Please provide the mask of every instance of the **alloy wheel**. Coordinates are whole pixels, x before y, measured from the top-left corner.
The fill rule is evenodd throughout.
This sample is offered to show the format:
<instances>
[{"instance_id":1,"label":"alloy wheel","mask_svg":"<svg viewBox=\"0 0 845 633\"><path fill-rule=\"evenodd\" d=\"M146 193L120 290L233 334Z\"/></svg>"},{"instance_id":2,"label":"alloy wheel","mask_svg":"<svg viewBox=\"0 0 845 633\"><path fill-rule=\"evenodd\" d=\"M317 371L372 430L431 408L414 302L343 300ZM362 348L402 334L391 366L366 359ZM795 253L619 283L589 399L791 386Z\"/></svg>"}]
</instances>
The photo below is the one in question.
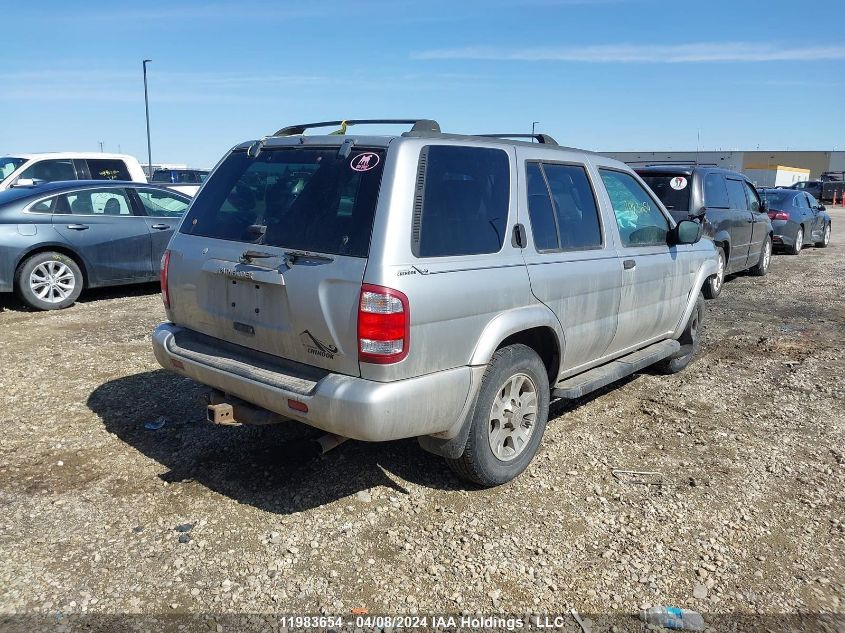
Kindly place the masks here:
<instances>
[{"instance_id":1,"label":"alloy wheel","mask_svg":"<svg viewBox=\"0 0 845 633\"><path fill-rule=\"evenodd\" d=\"M48 303L60 303L69 297L74 291L76 284L76 278L72 270L64 262L49 260L38 264L32 271L29 278L30 289L37 298Z\"/></svg>"},{"instance_id":2,"label":"alloy wheel","mask_svg":"<svg viewBox=\"0 0 845 633\"><path fill-rule=\"evenodd\" d=\"M512 461L525 450L534 431L538 411L537 388L531 378L525 374L519 373L509 378L498 390L491 409L488 428L488 442L493 453L500 461Z\"/></svg>"}]
</instances>

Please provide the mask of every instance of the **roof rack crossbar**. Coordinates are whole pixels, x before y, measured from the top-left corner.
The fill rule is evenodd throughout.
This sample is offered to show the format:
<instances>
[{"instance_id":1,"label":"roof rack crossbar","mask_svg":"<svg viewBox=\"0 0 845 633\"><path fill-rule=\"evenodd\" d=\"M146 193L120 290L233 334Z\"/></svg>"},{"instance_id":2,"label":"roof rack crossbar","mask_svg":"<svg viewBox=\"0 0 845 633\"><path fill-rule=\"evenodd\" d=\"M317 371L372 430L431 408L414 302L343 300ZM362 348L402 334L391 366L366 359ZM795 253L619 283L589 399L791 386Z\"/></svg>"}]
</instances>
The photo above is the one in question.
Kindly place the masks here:
<instances>
[{"instance_id":1,"label":"roof rack crossbar","mask_svg":"<svg viewBox=\"0 0 845 633\"><path fill-rule=\"evenodd\" d=\"M558 146L557 141L549 135L540 133L534 134L479 134L474 136L490 138L515 139L521 139L526 138L535 140L539 143L549 145Z\"/></svg>"},{"instance_id":2,"label":"roof rack crossbar","mask_svg":"<svg viewBox=\"0 0 845 633\"><path fill-rule=\"evenodd\" d=\"M383 124L412 125L411 132L417 132L440 133L440 126L436 121L429 119L349 119L345 120L328 121L293 125L282 128L273 134L273 136L284 136L301 135L308 129L325 127L348 126L363 124Z\"/></svg>"}]
</instances>

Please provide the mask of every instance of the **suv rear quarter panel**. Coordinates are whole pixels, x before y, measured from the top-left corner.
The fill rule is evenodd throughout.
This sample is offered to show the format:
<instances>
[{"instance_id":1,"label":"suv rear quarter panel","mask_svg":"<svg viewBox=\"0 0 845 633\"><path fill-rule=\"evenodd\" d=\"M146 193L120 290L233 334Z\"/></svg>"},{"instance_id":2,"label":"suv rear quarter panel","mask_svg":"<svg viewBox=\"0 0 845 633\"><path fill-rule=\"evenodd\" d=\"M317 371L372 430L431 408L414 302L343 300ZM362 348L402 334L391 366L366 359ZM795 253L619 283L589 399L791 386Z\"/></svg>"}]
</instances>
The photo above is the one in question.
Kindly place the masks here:
<instances>
[{"instance_id":1,"label":"suv rear quarter panel","mask_svg":"<svg viewBox=\"0 0 845 633\"><path fill-rule=\"evenodd\" d=\"M479 362L487 362L486 351L492 345L487 339L498 339L490 351L507 335L509 315L513 322L545 321L534 325L557 325L554 315L543 306L528 319L520 309L538 305L530 291L529 279L521 251L512 241L513 226L528 219L520 218L517 199L516 155L512 145L483 142L476 146L502 149L508 154L510 172L509 213L501 250L497 253L465 256L417 257L413 254L411 241L414 197L420 152L425 145L475 145L471 142L442 139L400 139L393 140L382 183L365 282L399 290L408 296L411 321L409 355L402 361L392 365L361 364L361 377L383 381L401 379ZM475 354L477 348L485 350L480 356Z\"/></svg>"}]
</instances>

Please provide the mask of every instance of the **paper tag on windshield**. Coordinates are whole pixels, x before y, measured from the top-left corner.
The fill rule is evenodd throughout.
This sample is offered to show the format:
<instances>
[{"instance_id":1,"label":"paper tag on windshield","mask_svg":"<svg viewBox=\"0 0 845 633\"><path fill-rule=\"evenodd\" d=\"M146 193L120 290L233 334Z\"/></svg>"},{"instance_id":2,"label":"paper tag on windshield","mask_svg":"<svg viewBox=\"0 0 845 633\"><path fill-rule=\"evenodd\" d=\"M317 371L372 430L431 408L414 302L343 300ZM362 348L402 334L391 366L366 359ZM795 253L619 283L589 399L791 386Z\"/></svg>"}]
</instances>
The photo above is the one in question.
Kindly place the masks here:
<instances>
[{"instance_id":1,"label":"paper tag on windshield","mask_svg":"<svg viewBox=\"0 0 845 633\"><path fill-rule=\"evenodd\" d=\"M686 188L688 183L686 178L680 176L678 177L673 177L670 182L670 186L675 190L682 190Z\"/></svg>"}]
</instances>

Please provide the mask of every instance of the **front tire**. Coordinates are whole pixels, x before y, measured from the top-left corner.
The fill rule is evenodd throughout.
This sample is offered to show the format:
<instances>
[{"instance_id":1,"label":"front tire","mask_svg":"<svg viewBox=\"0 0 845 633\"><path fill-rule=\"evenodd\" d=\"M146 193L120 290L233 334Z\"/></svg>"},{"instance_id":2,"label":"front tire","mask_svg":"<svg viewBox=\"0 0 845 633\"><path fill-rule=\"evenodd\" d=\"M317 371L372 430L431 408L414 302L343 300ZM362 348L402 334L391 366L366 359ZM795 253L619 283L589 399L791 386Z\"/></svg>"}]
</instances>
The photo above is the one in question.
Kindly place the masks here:
<instances>
[{"instance_id":1,"label":"front tire","mask_svg":"<svg viewBox=\"0 0 845 633\"><path fill-rule=\"evenodd\" d=\"M550 397L549 383L546 369L535 350L521 344L515 344L497 350L485 372L473 414L466 445L460 457L446 460L450 468L462 479L487 487L496 486L512 480L524 471L538 450L547 422Z\"/></svg>"},{"instance_id":2,"label":"front tire","mask_svg":"<svg viewBox=\"0 0 845 633\"><path fill-rule=\"evenodd\" d=\"M803 243L804 233L803 226L799 226L796 236L795 242L792 247L788 249L789 254L794 255L799 255L803 247Z\"/></svg>"},{"instance_id":3,"label":"front tire","mask_svg":"<svg viewBox=\"0 0 845 633\"><path fill-rule=\"evenodd\" d=\"M74 303L81 293L84 282L82 273L79 267L70 257L58 252L42 252L29 257L18 268L15 278L15 290L20 300L32 308L39 310L53 310L66 308Z\"/></svg>"},{"instance_id":4,"label":"front tire","mask_svg":"<svg viewBox=\"0 0 845 633\"><path fill-rule=\"evenodd\" d=\"M824 230L823 237L821 241L815 243L815 246L819 248L825 248L829 245L830 241L831 233L831 224L827 223Z\"/></svg>"},{"instance_id":5,"label":"front tire","mask_svg":"<svg viewBox=\"0 0 845 633\"><path fill-rule=\"evenodd\" d=\"M690 316L684 331L678 340L682 348L674 355L655 364L654 368L660 373L669 375L680 372L688 366L700 349L700 340L704 316L704 299L700 294Z\"/></svg>"},{"instance_id":6,"label":"front tire","mask_svg":"<svg viewBox=\"0 0 845 633\"><path fill-rule=\"evenodd\" d=\"M772 243L771 238L767 236L762 248L759 259L756 265L750 269L751 274L758 276L763 276L767 273L771 259L772 251Z\"/></svg>"},{"instance_id":7,"label":"front tire","mask_svg":"<svg viewBox=\"0 0 845 633\"><path fill-rule=\"evenodd\" d=\"M703 293L705 298L712 300L718 297L723 287L725 274L726 260L725 252L721 247L717 247L718 260L717 273L709 277L705 282L702 288Z\"/></svg>"}]
</instances>

